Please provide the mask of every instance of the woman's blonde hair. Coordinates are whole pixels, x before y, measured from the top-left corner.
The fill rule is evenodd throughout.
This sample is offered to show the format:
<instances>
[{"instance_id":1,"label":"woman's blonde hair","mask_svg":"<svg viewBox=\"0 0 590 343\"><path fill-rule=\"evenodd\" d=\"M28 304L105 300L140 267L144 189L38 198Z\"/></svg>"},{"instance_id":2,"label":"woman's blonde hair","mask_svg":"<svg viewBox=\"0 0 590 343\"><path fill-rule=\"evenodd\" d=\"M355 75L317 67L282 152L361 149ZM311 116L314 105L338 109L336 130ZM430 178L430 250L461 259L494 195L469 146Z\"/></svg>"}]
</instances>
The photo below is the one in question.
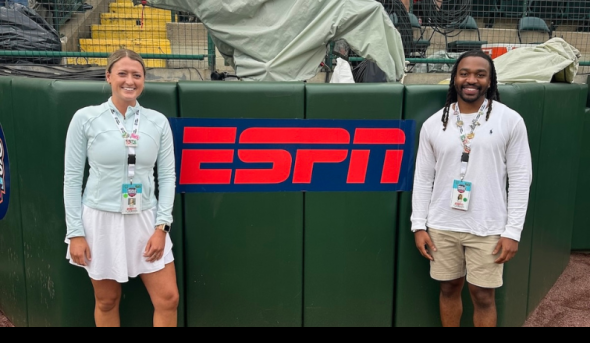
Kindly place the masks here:
<instances>
[{"instance_id":1,"label":"woman's blonde hair","mask_svg":"<svg viewBox=\"0 0 590 343\"><path fill-rule=\"evenodd\" d=\"M113 67L117 62L126 57L131 58L129 59L139 62L142 66L145 77L146 71L145 63L141 56L137 53L133 51L128 49L123 48L114 52L109 56L107 65L106 70L107 72L111 73Z\"/></svg>"}]
</instances>

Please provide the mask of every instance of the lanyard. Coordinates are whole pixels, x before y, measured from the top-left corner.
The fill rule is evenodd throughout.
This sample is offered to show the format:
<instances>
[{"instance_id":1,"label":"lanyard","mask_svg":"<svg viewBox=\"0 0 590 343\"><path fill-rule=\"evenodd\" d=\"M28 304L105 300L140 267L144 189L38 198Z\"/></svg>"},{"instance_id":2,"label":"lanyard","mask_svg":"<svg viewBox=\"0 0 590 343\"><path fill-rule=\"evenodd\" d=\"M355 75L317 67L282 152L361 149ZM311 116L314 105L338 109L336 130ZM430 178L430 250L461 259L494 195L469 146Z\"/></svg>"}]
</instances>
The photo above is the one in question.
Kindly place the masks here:
<instances>
[{"instance_id":1,"label":"lanyard","mask_svg":"<svg viewBox=\"0 0 590 343\"><path fill-rule=\"evenodd\" d=\"M465 134L463 126L464 124L460 111L458 102L455 105L455 114L457 118L457 125L460 131L460 139L462 143L463 147L463 153L461 159L462 166L461 167L461 181L463 181L466 174L468 164L471 151L471 142L475 136L475 128L481 125L479 120L484 113L489 101L485 99L478 113L477 117L473 120L471 125L469 125L472 131L468 134Z\"/></svg>"},{"instance_id":2,"label":"lanyard","mask_svg":"<svg viewBox=\"0 0 590 343\"><path fill-rule=\"evenodd\" d=\"M132 133L129 134L116 114L115 110L111 110L112 115L121 132L123 139L128 150L128 176L132 185L133 181L133 178L135 174L136 154L137 140L139 139L138 132L139 125L140 121L140 111L136 112Z\"/></svg>"}]
</instances>

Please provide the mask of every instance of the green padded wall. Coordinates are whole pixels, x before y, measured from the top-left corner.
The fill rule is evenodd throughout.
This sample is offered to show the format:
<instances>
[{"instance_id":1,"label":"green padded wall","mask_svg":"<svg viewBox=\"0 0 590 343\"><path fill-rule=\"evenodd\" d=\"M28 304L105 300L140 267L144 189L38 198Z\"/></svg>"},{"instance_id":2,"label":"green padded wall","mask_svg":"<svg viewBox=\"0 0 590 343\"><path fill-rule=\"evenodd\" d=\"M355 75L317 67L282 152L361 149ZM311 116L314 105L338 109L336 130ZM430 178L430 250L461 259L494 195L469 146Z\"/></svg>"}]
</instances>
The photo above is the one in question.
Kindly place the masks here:
<instances>
[{"instance_id":1,"label":"green padded wall","mask_svg":"<svg viewBox=\"0 0 590 343\"><path fill-rule=\"evenodd\" d=\"M185 219L186 265L187 327L260 327L277 326L302 327L303 223L303 193L200 193L196 194L185 194ZM304 83L180 82L179 87L180 111L183 118L275 118L304 119Z\"/></svg>"},{"instance_id":2,"label":"green padded wall","mask_svg":"<svg viewBox=\"0 0 590 343\"><path fill-rule=\"evenodd\" d=\"M94 297L90 280L85 270L71 266L65 258L67 246L64 242L66 232L63 199L63 175L65 140L68 125L71 117L77 109L88 103L97 104L96 98L101 89L93 85L74 84L62 81L60 86L53 80L26 78L15 78L13 82L13 101L20 104L20 109L17 113L24 113L16 123L16 134L20 137L17 148L19 156L27 156L19 161L19 173L22 201L22 216L28 301L29 327L72 327L93 325ZM74 94L57 91L61 87L69 88ZM36 137L32 141L26 137Z\"/></svg>"},{"instance_id":3,"label":"green padded wall","mask_svg":"<svg viewBox=\"0 0 590 343\"><path fill-rule=\"evenodd\" d=\"M5 217L0 223L0 308L16 327L28 327L28 314L26 306L27 300L23 241L22 234L21 203L22 199L20 195L18 159L17 148L17 137L15 131L15 122L20 117L15 115L15 110L13 106L12 78L0 77L0 122L5 136L7 149L4 153L8 155L11 178L10 185L10 196L5 200L9 203L8 211Z\"/></svg>"},{"instance_id":4,"label":"green padded wall","mask_svg":"<svg viewBox=\"0 0 590 343\"><path fill-rule=\"evenodd\" d=\"M17 153L29 157L21 162L20 181L24 186L21 191L23 199L23 224L28 298L29 326L71 327L94 326L94 299L92 285L85 270L70 265L65 258L67 246L64 242L65 234L65 220L63 204L63 160L66 132L72 116L80 108L90 105L97 105L107 100L110 95L110 88L104 82L82 81L60 81L22 78L14 80L14 101L22 104L21 113L28 113L17 122L16 132L21 138ZM138 278L125 285L121 310L123 326L151 326L153 310L148 294ZM146 87L146 104L156 102L161 103L160 108L174 111L176 99L175 85L148 85ZM177 269L182 273L182 250L177 249L182 247L181 234L175 233L175 254L178 250ZM183 324L183 317L181 312L179 323ZM45 142L40 150L38 142ZM32 142L26 137L36 137ZM177 217L180 203L175 210ZM41 167L44 173L39 173Z\"/></svg>"},{"instance_id":5,"label":"green padded wall","mask_svg":"<svg viewBox=\"0 0 590 343\"><path fill-rule=\"evenodd\" d=\"M539 100L544 98L544 86L537 84L513 84L499 87L500 94L502 102L519 113L523 118L527 127L533 167L533 180L530 191L527 215L517 255L514 259L505 265L504 278L504 286L497 291L498 325L502 327L521 327L528 317L528 298L530 261L532 240L535 230L534 225L535 201L537 185L536 179L539 162L539 154L541 135L541 129L543 117L541 114L545 103Z\"/></svg>"},{"instance_id":6,"label":"green padded wall","mask_svg":"<svg viewBox=\"0 0 590 343\"><path fill-rule=\"evenodd\" d=\"M405 192L400 195L397 255L395 306L395 327L433 327L440 326L439 305L438 307L440 289L438 283L432 280L429 273L430 268L429 261L422 257L416 248L414 235L411 230L412 192ZM404 111L404 119L416 121L415 149L417 154L420 130L426 120L444 106L446 100L448 85L407 85L405 90Z\"/></svg>"},{"instance_id":7,"label":"green padded wall","mask_svg":"<svg viewBox=\"0 0 590 343\"><path fill-rule=\"evenodd\" d=\"M395 234L397 230L397 208L399 192L307 192L305 198L304 327L391 327L393 323L393 300L395 258ZM355 85L329 84L308 84L306 88L306 119L401 119L402 114L404 87L399 84L359 84Z\"/></svg>"},{"instance_id":8,"label":"green padded wall","mask_svg":"<svg viewBox=\"0 0 590 343\"><path fill-rule=\"evenodd\" d=\"M590 199L587 194L590 194L590 178L588 178L588 172L590 169L590 108L586 108L584 118L584 128L581 145L580 164L577 182L577 190L575 208L573 233L572 244L572 250L579 251L590 251L590 223L590 211L587 210L590 208Z\"/></svg>"},{"instance_id":9,"label":"green padded wall","mask_svg":"<svg viewBox=\"0 0 590 343\"><path fill-rule=\"evenodd\" d=\"M534 226L531 261L530 282L528 312L531 313L538 305L562 273L569 262L571 250L577 175L580 158L580 149L584 118L584 110L588 91L587 85L573 84L546 84L546 89L539 159L537 170L537 188L535 201Z\"/></svg>"}]
</instances>

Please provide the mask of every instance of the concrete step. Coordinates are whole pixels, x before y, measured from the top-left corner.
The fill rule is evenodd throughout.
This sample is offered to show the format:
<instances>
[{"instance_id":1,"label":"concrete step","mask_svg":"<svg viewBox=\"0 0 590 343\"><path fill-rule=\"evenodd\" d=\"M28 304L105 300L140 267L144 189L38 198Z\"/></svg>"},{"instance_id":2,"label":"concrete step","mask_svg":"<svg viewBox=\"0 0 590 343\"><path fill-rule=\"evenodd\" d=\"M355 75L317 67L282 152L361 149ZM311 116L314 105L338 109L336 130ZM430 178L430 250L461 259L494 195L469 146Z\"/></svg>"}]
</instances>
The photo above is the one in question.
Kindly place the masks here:
<instances>
[{"instance_id":1,"label":"concrete step","mask_svg":"<svg viewBox=\"0 0 590 343\"><path fill-rule=\"evenodd\" d=\"M135 6L131 3L127 4L128 3L111 3L109 6L110 13L123 13L127 14L127 13L141 16L143 12L145 16L146 15L152 14L157 15L171 15L171 11L167 10L157 9L152 7L146 6L145 7L141 5Z\"/></svg>"},{"instance_id":2,"label":"concrete step","mask_svg":"<svg viewBox=\"0 0 590 343\"><path fill-rule=\"evenodd\" d=\"M141 28L142 23L140 19L133 19L105 19L101 21L101 25L109 25L130 28L134 27ZM146 29L161 29L162 27L166 27L167 22L163 21L155 20L145 20L142 26Z\"/></svg>"},{"instance_id":3,"label":"concrete step","mask_svg":"<svg viewBox=\"0 0 590 343\"><path fill-rule=\"evenodd\" d=\"M101 25L117 25L123 27L133 27L131 26L141 27L142 23L141 19L129 18L122 19L120 18L115 19L107 18L103 18L101 21ZM166 27L167 22L165 20L153 19L147 19L143 21L143 28L157 28Z\"/></svg>"},{"instance_id":4,"label":"concrete step","mask_svg":"<svg viewBox=\"0 0 590 343\"><path fill-rule=\"evenodd\" d=\"M129 26L107 25L92 25L92 39L130 40L136 39L149 40L163 40L167 39L167 32L166 27L144 27L143 29L139 26Z\"/></svg>"},{"instance_id":5,"label":"concrete step","mask_svg":"<svg viewBox=\"0 0 590 343\"><path fill-rule=\"evenodd\" d=\"M106 24L113 24L114 21L119 20L137 22L140 24L142 19L141 15L137 15L126 13L101 13L101 23ZM152 22L156 21L165 23L172 22L172 17L168 14L169 15L155 14L150 15L146 15L143 17L144 23ZM177 18L174 19L177 20Z\"/></svg>"},{"instance_id":6,"label":"concrete step","mask_svg":"<svg viewBox=\"0 0 590 343\"><path fill-rule=\"evenodd\" d=\"M66 58L66 65L94 65L104 67L106 67L108 63L106 58ZM167 61L158 59L145 59L146 68L167 68Z\"/></svg>"},{"instance_id":7,"label":"concrete step","mask_svg":"<svg viewBox=\"0 0 590 343\"><path fill-rule=\"evenodd\" d=\"M171 54L172 52L171 46L169 40L148 40L136 39L130 40L108 39L101 39L97 40L89 39L80 39L80 50L86 52L103 52L110 53L122 48L127 48L141 54Z\"/></svg>"}]
</instances>

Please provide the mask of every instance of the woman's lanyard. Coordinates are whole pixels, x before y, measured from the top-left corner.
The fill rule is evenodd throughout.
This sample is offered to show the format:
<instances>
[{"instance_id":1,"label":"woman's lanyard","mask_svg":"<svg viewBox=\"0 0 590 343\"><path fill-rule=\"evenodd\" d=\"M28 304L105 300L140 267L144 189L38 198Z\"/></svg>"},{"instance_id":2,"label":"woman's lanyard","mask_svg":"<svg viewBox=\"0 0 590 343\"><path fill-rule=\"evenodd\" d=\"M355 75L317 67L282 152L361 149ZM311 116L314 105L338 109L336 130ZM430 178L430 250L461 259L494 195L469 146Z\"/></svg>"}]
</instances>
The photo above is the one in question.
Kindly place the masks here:
<instances>
[{"instance_id":1,"label":"woman's lanyard","mask_svg":"<svg viewBox=\"0 0 590 343\"><path fill-rule=\"evenodd\" d=\"M470 124L471 131L469 134L465 134L463 129L464 124L459 107L458 103L455 104L455 113L457 120L457 125L460 131L460 137L463 147L463 153L461 159L462 164L461 169L461 181L463 181L467 171L467 168L471 151L471 142L475 136L475 128L481 125L479 120L484 113L489 101L485 99L478 113L477 117L473 120L471 126Z\"/></svg>"},{"instance_id":2,"label":"woman's lanyard","mask_svg":"<svg viewBox=\"0 0 590 343\"><path fill-rule=\"evenodd\" d=\"M111 109L111 112L115 121L118 126L124 140L125 145L128 150L128 176L131 184L133 184L133 178L135 174L136 156L136 152L137 142L139 138L138 134L138 130L140 121L140 110L136 111L134 123L133 130L131 134L128 133L118 117L115 111Z\"/></svg>"}]
</instances>

